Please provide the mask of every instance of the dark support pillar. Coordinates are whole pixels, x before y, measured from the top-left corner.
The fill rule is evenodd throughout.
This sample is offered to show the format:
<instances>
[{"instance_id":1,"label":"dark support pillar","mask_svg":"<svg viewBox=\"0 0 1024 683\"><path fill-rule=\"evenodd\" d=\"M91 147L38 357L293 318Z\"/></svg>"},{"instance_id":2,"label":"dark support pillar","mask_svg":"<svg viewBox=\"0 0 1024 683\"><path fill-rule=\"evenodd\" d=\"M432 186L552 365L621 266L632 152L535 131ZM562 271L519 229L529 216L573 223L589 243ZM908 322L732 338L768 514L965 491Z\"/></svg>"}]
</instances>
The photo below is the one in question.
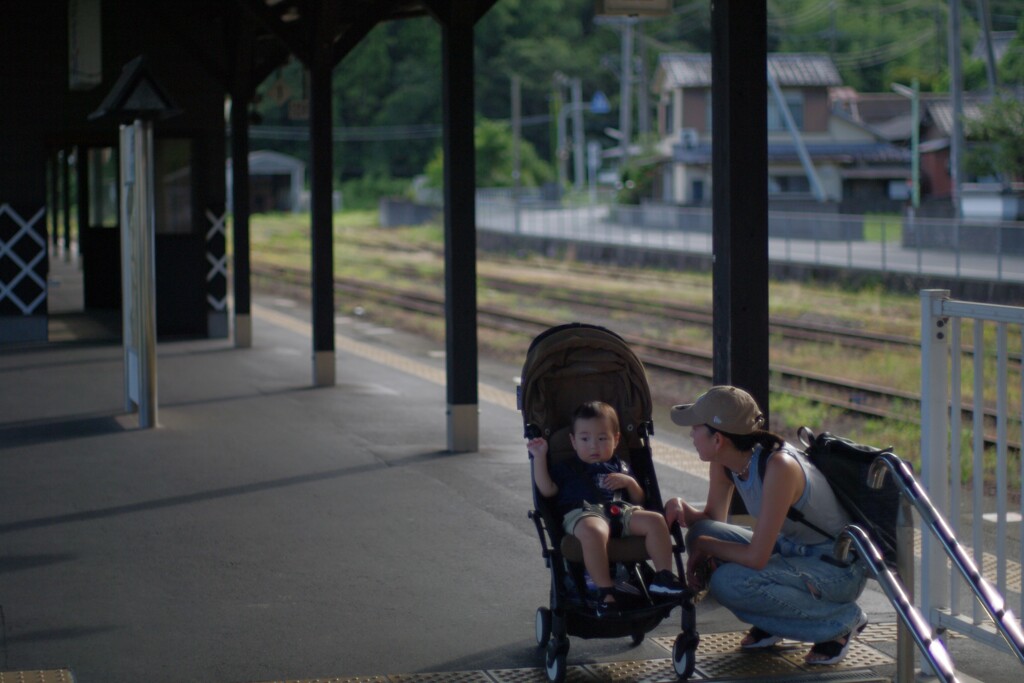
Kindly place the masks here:
<instances>
[{"instance_id":1,"label":"dark support pillar","mask_svg":"<svg viewBox=\"0 0 1024 683\"><path fill-rule=\"evenodd\" d=\"M716 384L735 384L750 392L767 415L769 378L768 283L766 9L765 3L745 0L717 0L711 4L712 40L713 202L713 379Z\"/></svg>"},{"instance_id":2,"label":"dark support pillar","mask_svg":"<svg viewBox=\"0 0 1024 683\"><path fill-rule=\"evenodd\" d=\"M79 241L81 245L83 233L89 229L88 202L89 193L88 166L88 148L83 146L77 146L74 152L75 159L77 216ZM70 226L70 220L66 219L65 244L69 244Z\"/></svg>"},{"instance_id":3,"label":"dark support pillar","mask_svg":"<svg viewBox=\"0 0 1024 683\"><path fill-rule=\"evenodd\" d=\"M310 109L312 254L313 386L331 386L335 384L335 363L333 277L333 207L332 202L333 180L332 106L331 79L333 59L331 42L325 34L326 17L319 17L314 23L313 45L309 67L311 87Z\"/></svg>"},{"instance_id":4,"label":"dark support pillar","mask_svg":"<svg viewBox=\"0 0 1024 683\"><path fill-rule=\"evenodd\" d=\"M59 228L58 197L59 198L58 180L59 174L59 155L55 152L51 157L47 167L47 189L46 200L48 236L53 249L55 250L58 244Z\"/></svg>"},{"instance_id":5,"label":"dark support pillar","mask_svg":"<svg viewBox=\"0 0 1024 683\"><path fill-rule=\"evenodd\" d=\"M251 82L251 62L252 32L244 25L237 33L235 70L231 93L231 116L233 267L233 284L235 317L234 324L235 347L247 348L252 346L250 243L250 179L248 159L249 149L249 127L248 110L252 91Z\"/></svg>"},{"instance_id":6,"label":"dark support pillar","mask_svg":"<svg viewBox=\"0 0 1024 683\"><path fill-rule=\"evenodd\" d=\"M442 19L444 130L444 157L446 332L448 427L448 448L454 452L470 452L478 450L479 436L477 314L476 282L475 150L474 141L474 25L477 13L470 2L449 2Z\"/></svg>"},{"instance_id":7,"label":"dark support pillar","mask_svg":"<svg viewBox=\"0 0 1024 683\"><path fill-rule=\"evenodd\" d=\"M62 192L63 237L65 249L69 249L70 243L71 222L70 207L70 155L73 148L67 147L60 156L60 169ZM78 243L80 256L82 247L82 223L79 226L79 238Z\"/></svg>"},{"instance_id":8,"label":"dark support pillar","mask_svg":"<svg viewBox=\"0 0 1024 683\"><path fill-rule=\"evenodd\" d=\"M232 221L233 267L233 286L235 315L234 326L235 346L241 348L252 347L251 307L250 228L249 163L248 98L237 94L232 94L231 117L232 194L233 217Z\"/></svg>"}]
</instances>

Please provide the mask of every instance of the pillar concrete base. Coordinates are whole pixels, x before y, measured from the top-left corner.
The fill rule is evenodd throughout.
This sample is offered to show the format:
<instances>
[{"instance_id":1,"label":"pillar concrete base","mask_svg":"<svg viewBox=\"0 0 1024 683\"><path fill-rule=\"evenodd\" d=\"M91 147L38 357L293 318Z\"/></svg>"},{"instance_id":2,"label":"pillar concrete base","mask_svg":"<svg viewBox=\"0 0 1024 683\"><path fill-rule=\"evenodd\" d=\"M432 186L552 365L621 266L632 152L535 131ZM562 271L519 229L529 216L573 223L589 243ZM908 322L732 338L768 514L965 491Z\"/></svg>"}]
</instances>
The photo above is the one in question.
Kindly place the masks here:
<instances>
[{"instance_id":1,"label":"pillar concrete base","mask_svg":"<svg viewBox=\"0 0 1024 683\"><path fill-rule=\"evenodd\" d=\"M333 351L316 351L313 355L313 386L334 386L336 383L335 352Z\"/></svg>"},{"instance_id":2,"label":"pillar concrete base","mask_svg":"<svg viewBox=\"0 0 1024 683\"><path fill-rule=\"evenodd\" d=\"M463 404L457 405L449 404L447 410L448 422L447 426L448 434L448 451L453 452L476 452L479 448L479 410L477 404Z\"/></svg>"},{"instance_id":3,"label":"pillar concrete base","mask_svg":"<svg viewBox=\"0 0 1024 683\"><path fill-rule=\"evenodd\" d=\"M235 348L251 348L252 344L252 322L250 314L236 314L234 325Z\"/></svg>"},{"instance_id":4,"label":"pillar concrete base","mask_svg":"<svg viewBox=\"0 0 1024 683\"><path fill-rule=\"evenodd\" d=\"M14 343L43 341L48 341L48 317L44 315L32 315L28 316L16 315L6 316L0 316L0 343Z\"/></svg>"},{"instance_id":5,"label":"pillar concrete base","mask_svg":"<svg viewBox=\"0 0 1024 683\"><path fill-rule=\"evenodd\" d=\"M219 338L221 339L229 337L229 317L227 311L212 311L207 314L208 322L208 338Z\"/></svg>"}]
</instances>

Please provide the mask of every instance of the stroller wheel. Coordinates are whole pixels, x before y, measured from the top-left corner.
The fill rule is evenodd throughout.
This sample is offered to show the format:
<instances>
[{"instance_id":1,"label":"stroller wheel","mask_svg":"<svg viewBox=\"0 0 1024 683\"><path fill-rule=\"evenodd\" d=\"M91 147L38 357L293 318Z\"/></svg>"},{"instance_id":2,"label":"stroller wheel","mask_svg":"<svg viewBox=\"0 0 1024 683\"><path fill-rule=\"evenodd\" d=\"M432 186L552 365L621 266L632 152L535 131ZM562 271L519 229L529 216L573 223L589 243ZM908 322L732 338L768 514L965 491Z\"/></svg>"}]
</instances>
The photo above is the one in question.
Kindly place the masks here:
<instances>
[{"instance_id":1,"label":"stroller wheel","mask_svg":"<svg viewBox=\"0 0 1024 683\"><path fill-rule=\"evenodd\" d=\"M550 609L543 607L537 608L535 619L537 645L542 646L546 644L550 638L552 627L552 615Z\"/></svg>"},{"instance_id":2,"label":"stroller wheel","mask_svg":"<svg viewBox=\"0 0 1024 683\"><path fill-rule=\"evenodd\" d=\"M637 646L644 642L646 635L643 630L634 630L631 635L631 643L633 646Z\"/></svg>"},{"instance_id":3,"label":"stroller wheel","mask_svg":"<svg viewBox=\"0 0 1024 683\"><path fill-rule=\"evenodd\" d=\"M564 683L567 672L567 648L568 642L563 646L555 639L548 641L546 652L545 661L547 678L550 683Z\"/></svg>"},{"instance_id":4,"label":"stroller wheel","mask_svg":"<svg viewBox=\"0 0 1024 683\"><path fill-rule=\"evenodd\" d=\"M695 664L695 654L697 642L690 636L686 633L680 633L675 640L672 651L672 657L673 669L680 680L688 680L693 673Z\"/></svg>"}]
</instances>

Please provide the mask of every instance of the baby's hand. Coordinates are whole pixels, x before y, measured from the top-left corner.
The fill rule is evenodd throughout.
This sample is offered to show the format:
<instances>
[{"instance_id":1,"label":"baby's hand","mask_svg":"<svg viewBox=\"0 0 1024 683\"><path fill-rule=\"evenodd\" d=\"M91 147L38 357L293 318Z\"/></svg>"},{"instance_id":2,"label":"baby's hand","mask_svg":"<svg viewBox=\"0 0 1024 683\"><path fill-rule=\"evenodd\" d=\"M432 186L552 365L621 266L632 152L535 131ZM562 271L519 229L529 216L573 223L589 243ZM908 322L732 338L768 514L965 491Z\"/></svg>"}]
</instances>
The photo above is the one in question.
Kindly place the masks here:
<instances>
[{"instance_id":1,"label":"baby's hand","mask_svg":"<svg viewBox=\"0 0 1024 683\"><path fill-rule=\"evenodd\" d=\"M542 458L546 457L548 450L548 442L542 437L536 437L529 440L526 446L531 457L538 458Z\"/></svg>"},{"instance_id":2,"label":"baby's hand","mask_svg":"<svg viewBox=\"0 0 1024 683\"><path fill-rule=\"evenodd\" d=\"M620 473L610 473L605 475L602 482L602 486L606 489L614 491L629 488L635 480L631 476Z\"/></svg>"}]
</instances>

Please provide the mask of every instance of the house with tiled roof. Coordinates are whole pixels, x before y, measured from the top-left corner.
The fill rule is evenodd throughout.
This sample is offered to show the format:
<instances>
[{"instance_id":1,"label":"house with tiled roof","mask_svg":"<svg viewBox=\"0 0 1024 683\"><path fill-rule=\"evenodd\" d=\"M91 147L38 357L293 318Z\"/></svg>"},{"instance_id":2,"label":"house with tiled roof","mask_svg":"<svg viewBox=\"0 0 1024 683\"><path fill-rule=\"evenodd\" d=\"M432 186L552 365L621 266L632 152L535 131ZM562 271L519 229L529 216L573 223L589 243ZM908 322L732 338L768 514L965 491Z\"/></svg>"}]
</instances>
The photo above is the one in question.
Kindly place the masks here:
<instances>
[{"instance_id":1,"label":"house with tiled roof","mask_svg":"<svg viewBox=\"0 0 1024 683\"><path fill-rule=\"evenodd\" d=\"M953 213L951 198L953 191L950 170L951 143L954 117L952 101L948 93L921 92L918 125L919 134L921 215L936 217L951 217ZM893 93L864 93L848 92L834 97L834 108L838 115L848 116L871 128L883 139L895 145L909 149L914 125L911 113L911 101L906 97ZM970 93L964 96L962 114L965 123L980 118L983 106L991 96ZM961 191L965 195L979 188L977 181L999 185L993 178L977 179L966 173ZM965 126L965 145L969 152L971 144L969 126Z\"/></svg>"},{"instance_id":2,"label":"house with tiled roof","mask_svg":"<svg viewBox=\"0 0 1024 683\"><path fill-rule=\"evenodd\" d=\"M826 54L768 54L768 73L778 86L781 97L768 93L768 151L769 199L774 210L809 202L840 211L897 211L906 201L910 172L909 150L893 144L864 120L834 107L832 92L844 89L838 69ZM658 102L659 153L662 159L660 180L655 191L659 200L680 205L709 205L711 198L711 59L709 54L674 53L661 55L653 86ZM811 168L801 162L801 146L806 152ZM785 123L791 119L795 130Z\"/></svg>"}]
</instances>

